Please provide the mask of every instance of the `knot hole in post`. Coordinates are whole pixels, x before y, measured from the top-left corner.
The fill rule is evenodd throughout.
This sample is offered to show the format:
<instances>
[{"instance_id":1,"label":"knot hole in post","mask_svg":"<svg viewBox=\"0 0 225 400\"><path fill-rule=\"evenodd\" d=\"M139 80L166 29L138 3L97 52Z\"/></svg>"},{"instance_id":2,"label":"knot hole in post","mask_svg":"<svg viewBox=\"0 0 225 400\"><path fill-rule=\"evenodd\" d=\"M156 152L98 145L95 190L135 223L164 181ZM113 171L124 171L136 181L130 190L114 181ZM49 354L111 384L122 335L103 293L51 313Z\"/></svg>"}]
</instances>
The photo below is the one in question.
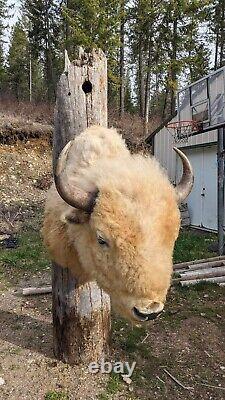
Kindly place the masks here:
<instances>
[{"instance_id":1,"label":"knot hole in post","mask_svg":"<svg viewBox=\"0 0 225 400\"><path fill-rule=\"evenodd\" d=\"M82 91L83 90L85 94L91 93L92 91L92 83L88 80L87 80L83 83L82 87Z\"/></svg>"}]
</instances>

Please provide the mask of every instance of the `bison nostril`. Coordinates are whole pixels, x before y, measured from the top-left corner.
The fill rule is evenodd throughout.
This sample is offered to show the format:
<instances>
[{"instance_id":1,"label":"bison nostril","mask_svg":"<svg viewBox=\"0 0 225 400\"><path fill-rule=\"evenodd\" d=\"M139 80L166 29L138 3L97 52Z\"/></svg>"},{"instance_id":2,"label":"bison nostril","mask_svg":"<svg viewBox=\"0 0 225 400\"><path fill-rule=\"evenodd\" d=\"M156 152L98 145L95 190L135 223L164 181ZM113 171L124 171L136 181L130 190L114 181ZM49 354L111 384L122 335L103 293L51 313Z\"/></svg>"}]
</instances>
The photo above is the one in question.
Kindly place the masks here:
<instances>
[{"instance_id":1,"label":"bison nostril","mask_svg":"<svg viewBox=\"0 0 225 400\"><path fill-rule=\"evenodd\" d=\"M137 316L139 320L144 321L154 320L156 318L160 315L162 311L149 313L145 313L141 312L135 307L133 309L134 316L135 314L136 318Z\"/></svg>"}]
</instances>

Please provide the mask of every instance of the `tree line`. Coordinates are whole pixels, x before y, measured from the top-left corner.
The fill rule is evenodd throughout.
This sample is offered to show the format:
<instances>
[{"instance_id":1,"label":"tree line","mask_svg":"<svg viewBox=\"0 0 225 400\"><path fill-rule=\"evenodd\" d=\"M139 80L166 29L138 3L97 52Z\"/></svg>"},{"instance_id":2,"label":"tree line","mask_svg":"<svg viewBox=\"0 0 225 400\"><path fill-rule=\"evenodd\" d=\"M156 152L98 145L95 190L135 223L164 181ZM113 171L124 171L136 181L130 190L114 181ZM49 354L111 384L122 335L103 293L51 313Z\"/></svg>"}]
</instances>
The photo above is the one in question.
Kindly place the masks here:
<instances>
[{"instance_id":1,"label":"tree line","mask_svg":"<svg viewBox=\"0 0 225 400\"><path fill-rule=\"evenodd\" d=\"M51 0L22 0L20 15L11 32L8 53L4 52L4 36L7 14L11 12L6 1L0 0L0 94L8 93L18 100L43 101L53 102L55 98L56 84L63 67L64 52L66 48L71 59L76 57L79 45L88 50L98 46L106 53L108 60L108 82L109 102L123 115L125 111L138 113L144 120L147 126L148 121L154 114L163 118L174 113L176 105L175 96L178 85L197 80L208 73L210 69L218 69L225 64L225 0Z\"/></svg>"}]
</instances>

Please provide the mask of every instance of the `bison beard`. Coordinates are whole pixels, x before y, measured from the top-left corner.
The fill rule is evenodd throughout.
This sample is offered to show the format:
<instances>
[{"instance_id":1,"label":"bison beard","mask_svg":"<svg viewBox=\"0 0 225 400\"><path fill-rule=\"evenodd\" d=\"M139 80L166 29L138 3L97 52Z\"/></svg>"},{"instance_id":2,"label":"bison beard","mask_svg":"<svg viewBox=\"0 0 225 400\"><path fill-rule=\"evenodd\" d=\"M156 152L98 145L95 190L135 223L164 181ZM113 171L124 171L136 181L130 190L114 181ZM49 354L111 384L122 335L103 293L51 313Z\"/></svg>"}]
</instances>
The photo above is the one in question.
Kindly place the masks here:
<instances>
[{"instance_id":1,"label":"bison beard","mask_svg":"<svg viewBox=\"0 0 225 400\"><path fill-rule=\"evenodd\" d=\"M62 266L69 268L81 284L94 280L111 296L112 304L121 315L134 322L143 322L151 320L158 316L163 309L172 274L172 255L175 241L178 235L180 224L180 217L178 205L190 192L193 184L193 174L189 161L181 151L175 148L183 163L183 176L179 185L175 188L171 185L165 173L154 158L141 155L131 155L120 135L113 129L109 129L98 126L94 126L87 129L72 141L67 144L60 155L54 175L55 181L48 193L46 203L43 230L44 241L53 260Z\"/></svg>"}]
</instances>

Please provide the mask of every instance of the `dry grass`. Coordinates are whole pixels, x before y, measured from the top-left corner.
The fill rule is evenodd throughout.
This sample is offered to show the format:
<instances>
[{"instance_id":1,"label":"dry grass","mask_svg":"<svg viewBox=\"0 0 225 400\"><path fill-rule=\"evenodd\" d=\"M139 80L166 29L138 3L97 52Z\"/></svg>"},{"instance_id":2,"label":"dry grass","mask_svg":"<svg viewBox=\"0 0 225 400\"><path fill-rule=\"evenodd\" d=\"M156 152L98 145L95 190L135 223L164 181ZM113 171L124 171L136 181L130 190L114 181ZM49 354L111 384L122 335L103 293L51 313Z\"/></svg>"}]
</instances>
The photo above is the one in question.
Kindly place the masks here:
<instances>
[{"instance_id":1,"label":"dry grass","mask_svg":"<svg viewBox=\"0 0 225 400\"><path fill-rule=\"evenodd\" d=\"M0 98L0 139L2 143L14 143L18 139L27 139L31 137L36 137L51 136L53 127L53 121L54 105L45 103L35 104L27 102L18 102L10 98ZM161 122L159 117L156 117L149 122L147 135L144 129L144 121L136 114L125 113L122 119L120 116L118 110L109 107L108 117L109 127L115 127L120 132L127 142L129 149L133 152L144 152L148 150L145 144L144 140L150 133L154 131Z\"/></svg>"},{"instance_id":2,"label":"dry grass","mask_svg":"<svg viewBox=\"0 0 225 400\"><path fill-rule=\"evenodd\" d=\"M11 144L15 143L19 140L26 141L33 138L40 138L47 139L50 143L52 137L53 129L52 125L43 124L30 120L25 120L24 117L19 116L19 117L0 115L0 143L5 144Z\"/></svg>"},{"instance_id":3,"label":"dry grass","mask_svg":"<svg viewBox=\"0 0 225 400\"><path fill-rule=\"evenodd\" d=\"M145 138L149 135L160 125L161 121L159 117L155 117L149 121L148 126L148 134L145 133L144 127L144 123L143 119L136 114L125 113L122 119L118 111L113 109L109 109L109 126L112 126L118 129L118 130L123 136L127 142L137 146L143 145Z\"/></svg>"},{"instance_id":4,"label":"dry grass","mask_svg":"<svg viewBox=\"0 0 225 400\"><path fill-rule=\"evenodd\" d=\"M50 125L53 124L53 115L54 107L52 104L42 103L37 104L28 102L19 102L14 99L9 97L0 98L0 113L2 117L12 117L26 121L38 122L38 123Z\"/></svg>"},{"instance_id":5,"label":"dry grass","mask_svg":"<svg viewBox=\"0 0 225 400\"><path fill-rule=\"evenodd\" d=\"M52 124L53 122L53 106L46 104L33 104L25 102L18 102L9 98L0 98L0 142L3 144L12 144L17 142L17 140L24 140L26 141L32 138L44 138L51 139L53 128Z\"/></svg>"}]
</instances>

